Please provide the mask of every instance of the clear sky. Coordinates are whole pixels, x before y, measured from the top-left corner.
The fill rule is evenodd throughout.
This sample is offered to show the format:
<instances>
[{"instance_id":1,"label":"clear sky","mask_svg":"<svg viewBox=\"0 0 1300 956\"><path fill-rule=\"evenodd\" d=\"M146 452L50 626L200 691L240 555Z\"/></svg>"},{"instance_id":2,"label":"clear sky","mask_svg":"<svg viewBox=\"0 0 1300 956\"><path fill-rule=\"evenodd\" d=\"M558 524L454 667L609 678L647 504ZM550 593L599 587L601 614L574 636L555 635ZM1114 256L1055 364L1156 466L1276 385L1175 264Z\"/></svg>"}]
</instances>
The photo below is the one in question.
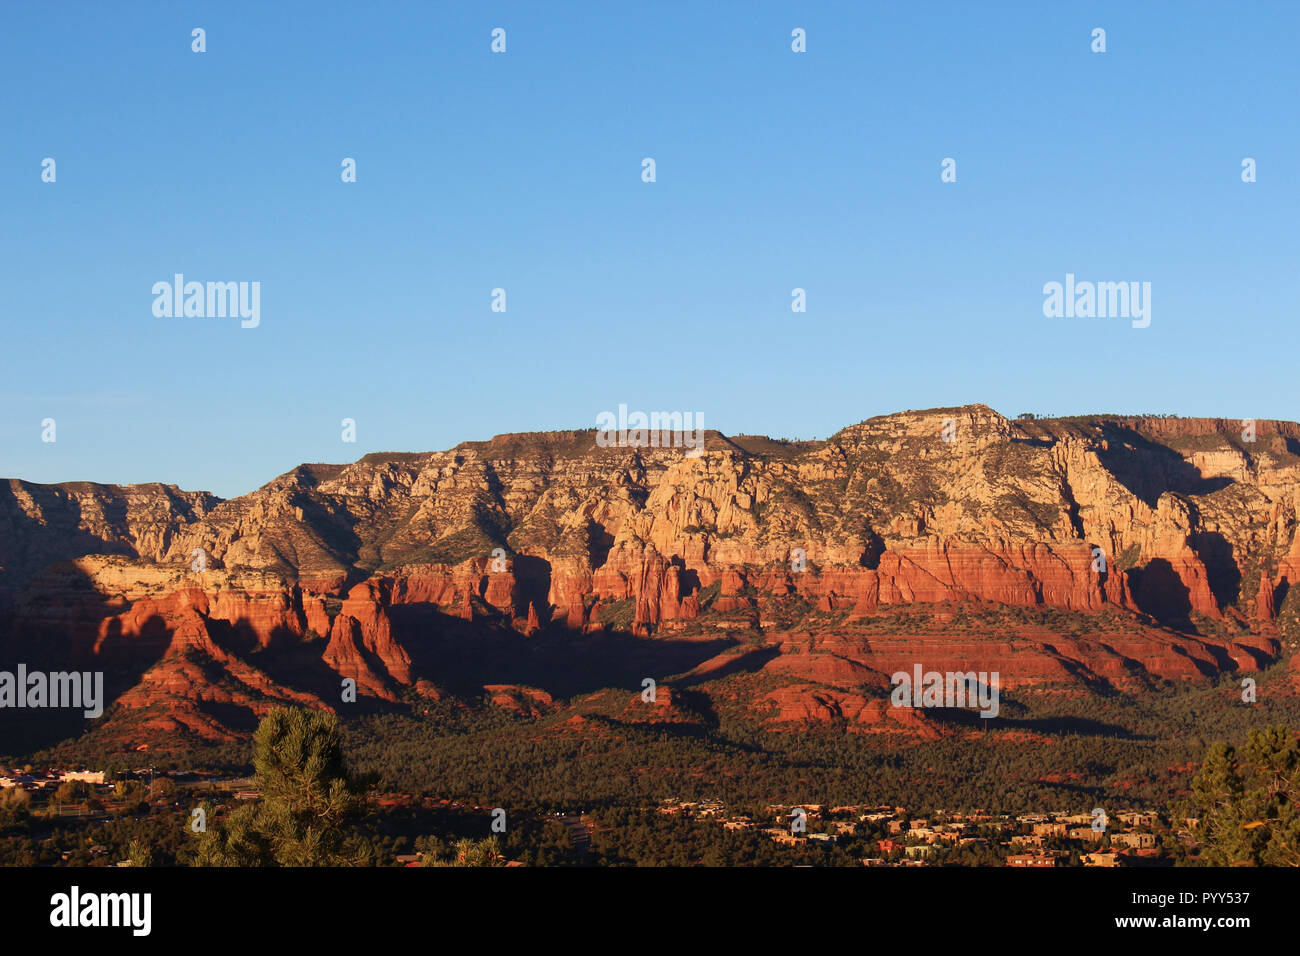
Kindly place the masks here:
<instances>
[{"instance_id":1,"label":"clear sky","mask_svg":"<svg viewBox=\"0 0 1300 956\"><path fill-rule=\"evenodd\" d=\"M0 476L39 481L167 482L231 497L306 461L347 462L373 450L429 451L503 432L592 426L603 409L691 410L722 432L813 438L887 411L984 402L1005 414L1107 411L1297 419L1296 350L1300 295L1299 4L1276 3L603 3L221 3L8 2L0 6ZM261 282L260 326L245 330L235 318L156 318L152 285L180 273L188 280ZM1151 325L1137 330L1124 318L1044 318L1044 283L1082 280L1151 282ZM1242 158L1257 160L1257 183L1242 183ZM357 160L357 183L340 181L343 158ZM791 30L806 29L807 53L791 52ZM944 158L956 159L957 182L940 182ZM791 312L793 288L806 289L807 312ZM506 29L506 53L490 51L494 27ZM191 52L193 27L206 30L206 53ZM356 444L342 442L342 418L356 420ZM505 288L507 312L491 311L492 289ZM642 158L655 158L656 182L642 182ZM1106 53L1091 52L1095 27L1106 29ZM44 158L56 160L56 182L41 182ZM56 420L56 442L41 441L44 418Z\"/></svg>"}]
</instances>

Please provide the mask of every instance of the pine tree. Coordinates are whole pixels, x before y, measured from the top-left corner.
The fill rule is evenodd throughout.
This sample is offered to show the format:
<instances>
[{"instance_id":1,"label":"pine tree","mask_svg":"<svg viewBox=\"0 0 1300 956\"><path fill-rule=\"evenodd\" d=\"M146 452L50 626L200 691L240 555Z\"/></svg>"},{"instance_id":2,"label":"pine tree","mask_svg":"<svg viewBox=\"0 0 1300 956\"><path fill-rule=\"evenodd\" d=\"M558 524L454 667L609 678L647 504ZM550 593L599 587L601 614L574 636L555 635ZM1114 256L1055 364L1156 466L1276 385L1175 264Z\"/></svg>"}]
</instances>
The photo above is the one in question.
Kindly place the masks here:
<instances>
[{"instance_id":1,"label":"pine tree","mask_svg":"<svg viewBox=\"0 0 1300 956\"><path fill-rule=\"evenodd\" d=\"M1293 733L1283 725L1252 731L1241 752L1223 742L1212 745L1193 783L1189 812L1199 817L1197 836L1203 862L1221 866L1300 866L1300 748Z\"/></svg>"},{"instance_id":2,"label":"pine tree","mask_svg":"<svg viewBox=\"0 0 1300 956\"><path fill-rule=\"evenodd\" d=\"M149 867L153 865L153 857L152 850L143 842L139 839L133 839L130 843L128 849L128 861L132 867Z\"/></svg>"},{"instance_id":3,"label":"pine tree","mask_svg":"<svg viewBox=\"0 0 1300 956\"><path fill-rule=\"evenodd\" d=\"M316 711L275 709L262 720L254 736L256 780L262 795L258 804L242 806L200 839L199 865L236 866L314 866L363 865L370 862L370 848L350 834L345 823L360 812L372 781L351 775L342 754L341 733L336 716Z\"/></svg>"},{"instance_id":4,"label":"pine tree","mask_svg":"<svg viewBox=\"0 0 1300 956\"><path fill-rule=\"evenodd\" d=\"M506 862L502 853L499 839L496 834L478 841L464 838L455 844L453 857L449 862L433 859L422 865L461 867L484 867L503 866Z\"/></svg>"}]
</instances>

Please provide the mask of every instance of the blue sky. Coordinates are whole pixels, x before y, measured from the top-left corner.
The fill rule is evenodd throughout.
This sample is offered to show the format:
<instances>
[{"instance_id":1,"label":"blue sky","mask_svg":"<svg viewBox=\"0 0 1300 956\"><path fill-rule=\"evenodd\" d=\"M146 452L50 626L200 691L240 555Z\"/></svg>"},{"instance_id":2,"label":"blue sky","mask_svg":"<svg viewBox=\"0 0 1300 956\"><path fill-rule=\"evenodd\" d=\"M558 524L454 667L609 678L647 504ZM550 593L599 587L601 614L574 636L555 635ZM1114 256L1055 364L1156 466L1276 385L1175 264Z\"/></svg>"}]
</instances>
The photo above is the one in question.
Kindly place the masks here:
<instances>
[{"instance_id":1,"label":"blue sky","mask_svg":"<svg viewBox=\"0 0 1300 956\"><path fill-rule=\"evenodd\" d=\"M592 426L603 409L688 410L724 432L819 438L877 413L984 401L1004 414L1109 411L1300 419L1294 382L1300 276L1300 125L1295 122L1300 7L1292 3L834 3L227 3L7 3L1 9L0 289L0 475L38 481L168 482L233 497L305 461L351 461L372 450L433 450L503 432ZM1150 281L1152 325L1134 330L1127 319L1045 319L1042 286L1069 273L1096 281ZM261 282L261 325L243 330L237 319L154 317L152 286L180 271L188 280ZM357 183L340 182L342 158L357 159ZM507 53L490 52L492 28L506 29ZM1258 182L1241 182L1242 158L1257 160ZM791 313L792 288L806 289L807 313ZM957 160L957 182L940 183L943 158ZM790 51L793 28L807 30L807 53ZM191 52L192 28L206 29L207 52ZM641 182L642 158L656 159L657 182ZM356 419L356 444L341 441L341 419ZM1090 51L1094 27L1107 30L1105 54ZM42 419L56 419L57 442L41 442ZM57 182L41 182L43 158L56 159ZM507 312L489 309L495 287L506 289Z\"/></svg>"}]
</instances>

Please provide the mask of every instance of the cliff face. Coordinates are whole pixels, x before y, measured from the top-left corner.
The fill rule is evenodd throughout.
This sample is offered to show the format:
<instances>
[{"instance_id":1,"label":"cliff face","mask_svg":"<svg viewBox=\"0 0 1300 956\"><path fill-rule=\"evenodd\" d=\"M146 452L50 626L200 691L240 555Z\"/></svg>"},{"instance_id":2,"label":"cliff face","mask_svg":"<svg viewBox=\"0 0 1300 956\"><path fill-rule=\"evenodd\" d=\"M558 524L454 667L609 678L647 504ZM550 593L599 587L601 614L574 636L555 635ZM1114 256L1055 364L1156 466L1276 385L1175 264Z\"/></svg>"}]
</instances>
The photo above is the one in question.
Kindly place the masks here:
<instances>
[{"instance_id":1,"label":"cliff face","mask_svg":"<svg viewBox=\"0 0 1300 956\"><path fill-rule=\"evenodd\" d=\"M982 405L872 418L815 444L708 434L703 455L687 458L681 449L597 448L594 431L507 435L443 452L368 456L351 465L303 465L243 498L226 501L165 486L37 485L11 480L0 492L0 606L9 624L0 634L6 662L43 650L55 660L124 659L118 702L126 709L176 701L172 720L210 736L229 724L205 700L254 710L288 699L330 707L342 677L354 679L361 698L396 702L405 687L430 695L465 661L428 653L428 637L485 628L541 637L623 631L656 641L745 633L773 649L762 670L788 683L766 699L779 719L833 716L907 730L878 708L882 677L914 663L982 663L1016 685L1206 679L1225 669L1256 667L1281 653L1289 587L1300 573L1300 425L1260 420L1248 442L1239 421L1102 417L1011 422ZM1054 609L1107 622L1093 634L1059 634L1027 620L1017 640L995 633L960 639L943 630L859 638L902 607ZM818 643L813 654L789 654L795 626ZM819 671L826 655L861 668L835 676ZM273 678L257 662L262 655L283 665ZM545 693L528 706L551 706Z\"/></svg>"},{"instance_id":2,"label":"cliff face","mask_svg":"<svg viewBox=\"0 0 1300 956\"><path fill-rule=\"evenodd\" d=\"M120 487L81 482L43 486L14 479L0 481L0 585L13 589L53 562L90 554L117 554L157 563L169 552L179 530L204 517L221 500L205 492L184 492L173 486L155 484Z\"/></svg>"}]
</instances>

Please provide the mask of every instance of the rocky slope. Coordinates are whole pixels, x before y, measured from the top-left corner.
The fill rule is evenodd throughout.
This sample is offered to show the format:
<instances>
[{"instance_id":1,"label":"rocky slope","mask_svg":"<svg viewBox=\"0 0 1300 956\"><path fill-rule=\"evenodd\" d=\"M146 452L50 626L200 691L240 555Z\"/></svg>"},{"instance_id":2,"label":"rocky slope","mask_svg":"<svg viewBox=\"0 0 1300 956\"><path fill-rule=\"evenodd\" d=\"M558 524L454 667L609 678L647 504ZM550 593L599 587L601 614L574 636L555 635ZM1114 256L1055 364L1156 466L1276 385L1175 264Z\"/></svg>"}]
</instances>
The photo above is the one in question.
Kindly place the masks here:
<instances>
[{"instance_id":1,"label":"rocky slope","mask_svg":"<svg viewBox=\"0 0 1300 956\"><path fill-rule=\"evenodd\" d=\"M763 678L744 705L769 720L836 719L871 732L932 733L920 716L889 713L888 674L912 668L998 670L1006 692L1130 690L1261 667L1289 651L1300 562L1300 425L1260 420L1249 442L1237 420L1095 417L1011 421L979 405L875 417L814 444L708 433L703 455L689 458L680 448L600 448L592 431L505 435L442 452L369 455L352 465L304 465L230 502L168 486L36 485L12 479L0 491L0 665L103 668L116 703L105 722L136 713L132 744L143 746L177 732L215 740L245 732L251 718L282 701L344 709L343 678L355 680L359 706L390 704L477 686L504 706L531 711L560 706L568 668L595 653L605 674L623 674L618 656L636 658L646 676L720 688L737 672Z\"/></svg>"}]
</instances>

